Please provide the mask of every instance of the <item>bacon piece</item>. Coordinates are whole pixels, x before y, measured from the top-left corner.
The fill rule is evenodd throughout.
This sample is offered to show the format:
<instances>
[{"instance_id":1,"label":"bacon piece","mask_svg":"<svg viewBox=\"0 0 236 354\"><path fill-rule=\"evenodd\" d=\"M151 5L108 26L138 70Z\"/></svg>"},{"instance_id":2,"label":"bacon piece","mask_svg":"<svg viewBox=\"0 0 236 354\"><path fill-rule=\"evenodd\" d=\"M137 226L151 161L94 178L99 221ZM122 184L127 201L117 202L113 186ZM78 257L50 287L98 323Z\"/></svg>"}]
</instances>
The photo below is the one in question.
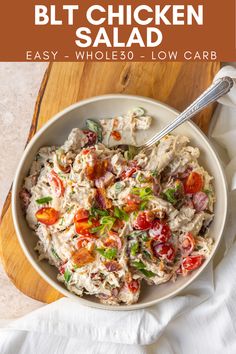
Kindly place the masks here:
<instances>
[{"instance_id":1,"label":"bacon piece","mask_svg":"<svg viewBox=\"0 0 236 354\"><path fill-rule=\"evenodd\" d=\"M106 190L103 188L98 188L96 192L96 200L99 205L102 209L108 209L112 207L112 203L111 200L108 199L106 195Z\"/></svg>"}]
</instances>

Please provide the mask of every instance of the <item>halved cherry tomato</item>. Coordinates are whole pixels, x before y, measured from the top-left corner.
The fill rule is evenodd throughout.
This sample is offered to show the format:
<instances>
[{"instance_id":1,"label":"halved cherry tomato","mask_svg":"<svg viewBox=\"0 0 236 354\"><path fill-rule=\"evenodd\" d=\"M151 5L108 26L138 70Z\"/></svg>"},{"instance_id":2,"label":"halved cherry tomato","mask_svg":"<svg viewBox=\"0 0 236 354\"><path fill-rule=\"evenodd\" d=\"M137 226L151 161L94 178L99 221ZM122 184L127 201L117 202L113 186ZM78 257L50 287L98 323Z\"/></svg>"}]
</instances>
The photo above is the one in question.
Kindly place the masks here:
<instances>
[{"instance_id":1,"label":"halved cherry tomato","mask_svg":"<svg viewBox=\"0 0 236 354\"><path fill-rule=\"evenodd\" d=\"M152 243L152 249L154 256L160 258L158 257L163 258L170 262L174 260L175 254L175 250L172 244L170 243L160 243L157 241L153 240Z\"/></svg>"},{"instance_id":2,"label":"halved cherry tomato","mask_svg":"<svg viewBox=\"0 0 236 354\"><path fill-rule=\"evenodd\" d=\"M87 249L88 248L81 248L74 253L73 252L72 259L73 263L79 267L81 267L89 263L94 262L95 258Z\"/></svg>"},{"instance_id":3,"label":"halved cherry tomato","mask_svg":"<svg viewBox=\"0 0 236 354\"><path fill-rule=\"evenodd\" d=\"M52 225L56 223L59 218L59 212L53 208L51 207L43 207L37 211L35 215L38 221L46 225Z\"/></svg>"},{"instance_id":4,"label":"halved cherry tomato","mask_svg":"<svg viewBox=\"0 0 236 354\"><path fill-rule=\"evenodd\" d=\"M74 217L74 222L83 220L88 219L89 215L89 212L86 210L82 208L80 209L76 212L76 213Z\"/></svg>"},{"instance_id":5,"label":"halved cherry tomato","mask_svg":"<svg viewBox=\"0 0 236 354\"><path fill-rule=\"evenodd\" d=\"M199 192L203 187L203 176L196 172L191 172L187 178L187 179L184 186L185 192L185 193L189 194L193 194Z\"/></svg>"},{"instance_id":6,"label":"halved cherry tomato","mask_svg":"<svg viewBox=\"0 0 236 354\"><path fill-rule=\"evenodd\" d=\"M90 231L91 228L99 226L99 222L96 220L95 219L91 221L90 223L88 219L83 219L85 220L75 221L75 227L76 233L77 233L84 236L89 237L93 236L93 235Z\"/></svg>"},{"instance_id":7,"label":"halved cherry tomato","mask_svg":"<svg viewBox=\"0 0 236 354\"><path fill-rule=\"evenodd\" d=\"M55 190L58 197L63 196L65 191L65 187L64 187L63 183L57 174L54 170L52 170L50 175L50 179L54 185Z\"/></svg>"},{"instance_id":8,"label":"halved cherry tomato","mask_svg":"<svg viewBox=\"0 0 236 354\"><path fill-rule=\"evenodd\" d=\"M166 242L170 239L171 235L171 231L169 227L165 222L158 220L154 220L152 227L149 231L149 235L156 240L160 242Z\"/></svg>"},{"instance_id":9,"label":"halved cherry tomato","mask_svg":"<svg viewBox=\"0 0 236 354\"><path fill-rule=\"evenodd\" d=\"M195 242L195 240L192 234L193 233L188 232L188 233L184 235L182 243L180 247L181 248L182 256L185 257L189 255L190 255L194 248Z\"/></svg>"},{"instance_id":10,"label":"halved cherry tomato","mask_svg":"<svg viewBox=\"0 0 236 354\"><path fill-rule=\"evenodd\" d=\"M152 226L152 221L149 220L147 212L143 211L145 212L139 212L136 219L135 220L133 224L133 226L135 229L142 230L146 230L151 228Z\"/></svg>"},{"instance_id":11,"label":"halved cherry tomato","mask_svg":"<svg viewBox=\"0 0 236 354\"><path fill-rule=\"evenodd\" d=\"M189 256L183 259L182 265L182 269L184 270L191 271L196 269L200 267L202 263L205 258L203 255L199 255L195 256Z\"/></svg>"},{"instance_id":12,"label":"halved cherry tomato","mask_svg":"<svg viewBox=\"0 0 236 354\"><path fill-rule=\"evenodd\" d=\"M120 132L119 132L115 130L114 129L111 133L111 137L112 136L114 140L118 141L121 140L121 136Z\"/></svg>"},{"instance_id":13,"label":"halved cherry tomato","mask_svg":"<svg viewBox=\"0 0 236 354\"><path fill-rule=\"evenodd\" d=\"M132 293L136 293L139 289L139 285L140 286L138 281L136 280L132 280L132 281L128 283L128 287L129 289Z\"/></svg>"}]
</instances>

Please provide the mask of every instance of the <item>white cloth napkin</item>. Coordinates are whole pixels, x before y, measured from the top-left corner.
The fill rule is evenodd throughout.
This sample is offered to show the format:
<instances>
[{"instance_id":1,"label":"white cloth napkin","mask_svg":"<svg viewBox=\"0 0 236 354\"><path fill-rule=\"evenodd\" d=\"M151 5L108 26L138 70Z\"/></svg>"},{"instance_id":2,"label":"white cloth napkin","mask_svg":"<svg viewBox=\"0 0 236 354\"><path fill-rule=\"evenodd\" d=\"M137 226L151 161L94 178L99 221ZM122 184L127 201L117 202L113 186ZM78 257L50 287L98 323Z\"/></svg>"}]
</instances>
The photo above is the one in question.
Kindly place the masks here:
<instances>
[{"instance_id":1,"label":"white cloth napkin","mask_svg":"<svg viewBox=\"0 0 236 354\"><path fill-rule=\"evenodd\" d=\"M0 354L21 354L48 353L52 354L91 353L128 353L193 354L201 353L215 354L220 353L229 354L236 353L236 244L234 240L236 233L236 152L236 86L229 94L220 100L220 104L215 114L211 128L211 138L218 147L225 160L225 168L231 190L231 213L224 236L225 246L220 249L226 249L225 254L219 251L214 260L215 266L211 263L203 273L186 289L177 296L152 307L143 310L114 312L84 307L72 300L64 298L52 304L43 307L9 324L0 330ZM236 79L236 71L233 67L227 66L220 70L216 77L228 75Z\"/></svg>"}]
</instances>

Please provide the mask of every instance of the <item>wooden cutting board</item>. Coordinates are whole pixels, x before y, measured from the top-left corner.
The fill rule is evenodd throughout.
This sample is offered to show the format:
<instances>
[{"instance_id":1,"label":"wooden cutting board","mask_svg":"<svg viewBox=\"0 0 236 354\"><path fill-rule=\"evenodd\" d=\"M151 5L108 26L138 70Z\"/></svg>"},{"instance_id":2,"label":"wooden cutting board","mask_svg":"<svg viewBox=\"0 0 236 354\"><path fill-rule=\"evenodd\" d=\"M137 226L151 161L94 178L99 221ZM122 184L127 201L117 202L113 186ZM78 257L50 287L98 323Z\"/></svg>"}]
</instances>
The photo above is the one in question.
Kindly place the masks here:
<instances>
[{"instance_id":1,"label":"wooden cutting board","mask_svg":"<svg viewBox=\"0 0 236 354\"><path fill-rule=\"evenodd\" d=\"M166 103L181 111L204 90L211 82L214 76L220 67L220 63L182 63L178 62L160 63L149 62L145 63L130 63L126 62L116 63L101 63L56 63L50 64L44 76L37 100L28 140L29 141L35 133L39 129L55 114L69 105L87 97L109 93L124 93L141 95L154 98ZM0 256L7 274L17 288L30 297L48 303L59 299L62 295L45 282L35 271L25 257L19 245L14 229L11 211L11 192L9 192L2 213L0 231ZM214 106L210 106L197 116L195 120L203 131L207 132Z\"/></svg>"}]
</instances>

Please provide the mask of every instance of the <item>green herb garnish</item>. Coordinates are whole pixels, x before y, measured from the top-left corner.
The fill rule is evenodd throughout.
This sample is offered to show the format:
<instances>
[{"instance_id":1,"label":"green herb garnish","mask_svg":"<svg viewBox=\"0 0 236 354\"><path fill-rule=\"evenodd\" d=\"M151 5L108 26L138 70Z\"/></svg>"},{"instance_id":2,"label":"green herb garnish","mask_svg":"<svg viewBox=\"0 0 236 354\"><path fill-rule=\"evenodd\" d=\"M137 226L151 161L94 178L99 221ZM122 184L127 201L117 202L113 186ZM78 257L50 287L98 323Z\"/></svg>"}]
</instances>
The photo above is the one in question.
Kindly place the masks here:
<instances>
[{"instance_id":1,"label":"green herb garnish","mask_svg":"<svg viewBox=\"0 0 236 354\"><path fill-rule=\"evenodd\" d=\"M95 233L99 231L101 233L103 233L107 232L111 230L116 220L114 217L108 216L103 216L100 220L100 226L93 228L91 228L90 232L93 233Z\"/></svg>"},{"instance_id":2,"label":"green herb garnish","mask_svg":"<svg viewBox=\"0 0 236 354\"><path fill-rule=\"evenodd\" d=\"M144 269L140 269L140 270L145 276L149 278L155 276L156 274L151 271Z\"/></svg>"},{"instance_id":3,"label":"green herb garnish","mask_svg":"<svg viewBox=\"0 0 236 354\"><path fill-rule=\"evenodd\" d=\"M51 202L53 198L49 196L45 197L44 197L36 200L37 203L40 204L45 204L50 202L50 200Z\"/></svg>"},{"instance_id":4,"label":"green herb garnish","mask_svg":"<svg viewBox=\"0 0 236 354\"><path fill-rule=\"evenodd\" d=\"M133 187L131 191L131 193L132 193L139 196L142 201L146 201L152 198L153 196L153 190L149 187L140 188L138 187Z\"/></svg>"},{"instance_id":5,"label":"green herb garnish","mask_svg":"<svg viewBox=\"0 0 236 354\"><path fill-rule=\"evenodd\" d=\"M175 194L176 190L172 188L170 188L165 191L163 193L168 202L170 202L172 204L176 204L177 200L175 197Z\"/></svg>"},{"instance_id":6,"label":"green herb garnish","mask_svg":"<svg viewBox=\"0 0 236 354\"><path fill-rule=\"evenodd\" d=\"M95 218L99 216L108 216L109 214L110 213L106 210L99 209L94 207L93 206L90 210L90 215L91 217L95 217Z\"/></svg>"},{"instance_id":7,"label":"green herb garnish","mask_svg":"<svg viewBox=\"0 0 236 354\"><path fill-rule=\"evenodd\" d=\"M115 258L117 254L117 249L115 248L106 249L100 248L96 248L97 251L105 258L111 260Z\"/></svg>"},{"instance_id":8,"label":"green herb garnish","mask_svg":"<svg viewBox=\"0 0 236 354\"><path fill-rule=\"evenodd\" d=\"M136 261L132 263L133 266L141 272L147 277L152 277L156 275L156 274L151 271L147 270L145 264L141 261Z\"/></svg>"},{"instance_id":9,"label":"green herb garnish","mask_svg":"<svg viewBox=\"0 0 236 354\"><path fill-rule=\"evenodd\" d=\"M51 248L51 252L55 258L57 258L58 260L62 260L61 259L57 253L54 248Z\"/></svg>"},{"instance_id":10,"label":"green herb garnish","mask_svg":"<svg viewBox=\"0 0 236 354\"><path fill-rule=\"evenodd\" d=\"M140 210L145 210L147 205L148 201L143 201L140 205Z\"/></svg>"},{"instance_id":11,"label":"green herb garnish","mask_svg":"<svg viewBox=\"0 0 236 354\"><path fill-rule=\"evenodd\" d=\"M141 261L136 261L132 263L132 267L133 266L139 270L141 269L145 269L146 268L145 264Z\"/></svg>"},{"instance_id":12,"label":"green herb garnish","mask_svg":"<svg viewBox=\"0 0 236 354\"><path fill-rule=\"evenodd\" d=\"M70 280L72 275L72 273L67 269L64 274L64 278L67 284Z\"/></svg>"},{"instance_id":13,"label":"green herb garnish","mask_svg":"<svg viewBox=\"0 0 236 354\"><path fill-rule=\"evenodd\" d=\"M130 252L132 256L135 256L138 251L139 245L139 244L140 243L136 242L132 244L131 248L131 252Z\"/></svg>"},{"instance_id":14,"label":"green herb garnish","mask_svg":"<svg viewBox=\"0 0 236 354\"><path fill-rule=\"evenodd\" d=\"M99 125L101 124L90 119L87 119L86 121L86 125L87 129L97 134L97 140L98 142L102 142L103 138L103 130L101 125Z\"/></svg>"},{"instance_id":15,"label":"green herb garnish","mask_svg":"<svg viewBox=\"0 0 236 354\"><path fill-rule=\"evenodd\" d=\"M114 212L114 216L119 219L122 220L128 221L129 220L129 216L124 210L117 207L115 207Z\"/></svg>"}]
</instances>

